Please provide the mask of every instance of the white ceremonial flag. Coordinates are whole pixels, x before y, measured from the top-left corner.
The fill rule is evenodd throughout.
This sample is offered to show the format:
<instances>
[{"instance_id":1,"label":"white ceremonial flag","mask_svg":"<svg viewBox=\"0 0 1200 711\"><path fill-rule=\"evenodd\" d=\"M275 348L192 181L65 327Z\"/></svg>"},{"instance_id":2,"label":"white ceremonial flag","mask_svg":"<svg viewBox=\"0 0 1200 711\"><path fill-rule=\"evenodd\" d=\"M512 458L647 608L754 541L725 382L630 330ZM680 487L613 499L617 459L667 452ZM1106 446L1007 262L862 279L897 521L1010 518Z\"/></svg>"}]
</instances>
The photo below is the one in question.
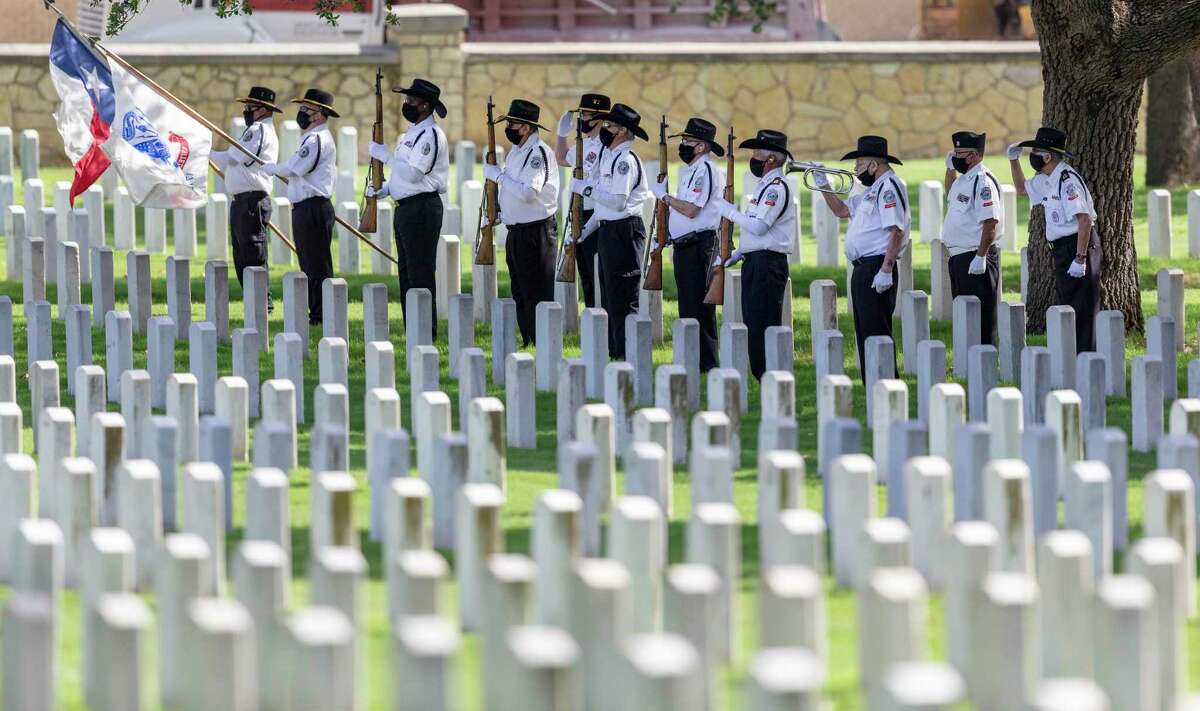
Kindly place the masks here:
<instances>
[{"instance_id":1,"label":"white ceremonial flag","mask_svg":"<svg viewBox=\"0 0 1200 711\"><path fill-rule=\"evenodd\" d=\"M116 97L116 110L111 133L103 148L114 164L136 204L154 208L195 208L206 204L208 162L212 141L212 132L114 61L111 68Z\"/></svg>"}]
</instances>

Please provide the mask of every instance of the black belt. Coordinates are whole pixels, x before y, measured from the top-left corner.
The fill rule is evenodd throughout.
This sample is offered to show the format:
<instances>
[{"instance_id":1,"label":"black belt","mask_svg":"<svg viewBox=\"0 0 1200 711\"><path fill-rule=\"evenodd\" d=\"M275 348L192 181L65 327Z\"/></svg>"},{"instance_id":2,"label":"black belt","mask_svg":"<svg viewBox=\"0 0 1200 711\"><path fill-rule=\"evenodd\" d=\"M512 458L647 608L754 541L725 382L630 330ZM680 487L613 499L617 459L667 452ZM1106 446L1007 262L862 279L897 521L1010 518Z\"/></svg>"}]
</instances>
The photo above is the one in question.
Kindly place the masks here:
<instances>
[{"instance_id":1,"label":"black belt","mask_svg":"<svg viewBox=\"0 0 1200 711\"><path fill-rule=\"evenodd\" d=\"M328 203L332 203L329 197L320 195L316 195L302 200L294 204L297 206L312 202L313 201L323 201Z\"/></svg>"},{"instance_id":2,"label":"black belt","mask_svg":"<svg viewBox=\"0 0 1200 711\"><path fill-rule=\"evenodd\" d=\"M395 206L399 207L411 201L414 201L418 199L427 199L430 197L438 197L438 193L435 191L430 191L428 192L420 193L396 200L393 201Z\"/></svg>"},{"instance_id":3,"label":"black belt","mask_svg":"<svg viewBox=\"0 0 1200 711\"><path fill-rule=\"evenodd\" d=\"M615 220L598 220L598 226L601 227L611 224L617 224L633 220L641 220L641 215L633 215Z\"/></svg>"},{"instance_id":4,"label":"black belt","mask_svg":"<svg viewBox=\"0 0 1200 711\"><path fill-rule=\"evenodd\" d=\"M234 194L232 199L239 200L248 199L257 202L268 196L265 191L257 190L253 191L246 191Z\"/></svg>"},{"instance_id":5,"label":"black belt","mask_svg":"<svg viewBox=\"0 0 1200 711\"><path fill-rule=\"evenodd\" d=\"M517 230L533 228L543 225L553 217L549 216L544 218L530 222L513 224L506 224L506 229L510 230L517 229Z\"/></svg>"},{"instance_id":6,"label":"black belt","mask_svg":"<svg viewBox=\"0 0 1200 711\"><path fill-rule=\"evenodd\" d=\"M706 230L699 230L690 232L674 239L668 240L668 244L676 248L688 246L707 237L715 236L716 231L711 229Z\"/></svg>"},{"instance_id":7,"label":"black belt","mask_svg":"<svg viewBox=\"0 0 1200 711\"><path fill-rule=\"evenodd\" d=\"M868 261L881 260L885 260L885 255L881 254L857 258L851 261L852 266L856 267L868 263Z\"/></svg>"}]
</instances>

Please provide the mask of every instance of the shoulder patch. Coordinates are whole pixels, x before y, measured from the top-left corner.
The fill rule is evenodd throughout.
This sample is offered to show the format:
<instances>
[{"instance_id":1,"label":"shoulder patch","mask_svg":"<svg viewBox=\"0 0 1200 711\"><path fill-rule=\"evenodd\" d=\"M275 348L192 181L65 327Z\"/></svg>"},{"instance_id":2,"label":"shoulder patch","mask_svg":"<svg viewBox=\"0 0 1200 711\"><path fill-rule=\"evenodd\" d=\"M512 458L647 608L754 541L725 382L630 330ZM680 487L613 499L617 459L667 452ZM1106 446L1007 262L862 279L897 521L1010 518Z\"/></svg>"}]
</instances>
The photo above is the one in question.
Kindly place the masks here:
<instances>
[{"instance_id":1,"label":"shoulder patch","mask_svg":"<svg viewBox=\"0 0 1200 711\"><path fill-rule=\"evenodd\" d=\"M432 148L430 143L423 144L422 153L423 155L427 155L431 152Z\"/></svg>"},{"instance_id":2,"label":"shoulder patch","mask_svg":"<svg viewBox=\"0 0 1200 711\"><path fill-rule=\"evenodd\" d=\"M887 209L896 207L896 194L894 190L889 189L882 193L883 208Z\"/></svg>"},{"instance_id":3,"label":"shoulder patch","mask_svg":"<svg viewBox=\"0 0 1200 711\"><path fill-rule=\"evenodd\" d=\"M542 159L536 155L531 158L530 163L531 167L535 169L539 169L542 165Z\"/></svg>"},{"instance_id":4,"label":"shoulder patch","mask_svg":"<svg viewBox=\"0 0 1200 711\"><path fill-rule=\"evenodd\" d=\"M619 174L624 175L628 174L629 170L629 166L628 161L621 160L617 166L617 170Z\"/></svg>"},{"instance_id":5,"label":"shoulder patch","mask_svg":"<svg viewBox=\"0 0 1200 711\"><path fill-rule=\"evenodd\" d=\"M969 196L963 193L959 193L956 197L957 201L965 204L970 202Z\"/></svg>"},{"instance_id":6,"label":"shoulder patch","mask_svg":"<svg viewBox=\"0 0 1200 711\"><path fill-rule=\"evenodd\" d=\"M588 152L585 158L585 163L594 163L597 159L597 154L594 150Z\"/></svg>"},{"instance_id":7,"label":"shoulder patch","mask_svg":"<svg viewBox=\"0 0 1200 711\"><path fill-rule=\"evenodd\" d=\"M1079 197L1079 193L1078 188L1074 182L1067 182L1066 187L1066 196L1068 200L1077 200Z\"/></svg>"},{"instance_id":8,"label":"shoulder patch","mask_svg":"<svg viewBox=\"0 0 1200 711\"><path fill-rule=\"evenodd\" d=\"M310 152L310 149L308 145L306 145L301 148L300 153L300 157L304 158L308 156Z\"/></svg>"},{"instance_id":9,"label":"shoulder patch","mask_svg":"<svg viewBox=\"0 0 1200 711\"><path fill-rule=\"evenodd\" d=\"M992 189L990 185L985 185L980 192L980 197L985 201L991 200L992 196Z\"/></svg>"},{"instance_id":10,"label":"shoulder patch","mask_svg":"<svg viewBox=\"0 0 1200 711\"><path fill-rule=\"evenodd\" d=\"M764 202L769 206L773 206L777 203L779 196L779 192L775 189L771 189L765 194Z\"/></svg>"}]
</instances>

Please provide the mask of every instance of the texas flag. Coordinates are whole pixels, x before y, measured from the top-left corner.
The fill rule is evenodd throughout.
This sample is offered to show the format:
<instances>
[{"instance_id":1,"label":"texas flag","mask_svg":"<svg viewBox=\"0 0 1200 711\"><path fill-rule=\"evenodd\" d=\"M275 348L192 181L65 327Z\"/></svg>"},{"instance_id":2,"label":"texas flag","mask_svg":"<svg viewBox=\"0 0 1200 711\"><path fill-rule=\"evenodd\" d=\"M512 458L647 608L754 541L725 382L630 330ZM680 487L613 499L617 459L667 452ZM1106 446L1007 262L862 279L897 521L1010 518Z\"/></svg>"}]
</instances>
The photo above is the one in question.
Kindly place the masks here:
<instances>
[{"instance_id":1,"label":"texas flag","mask_svg":"<svg viewBox=\"0 0 1200 711\"><path fill-rule=\"evenodd\" d=\"M77 35L60 19L55 27L49 57L50 73L61 101L54 115L67 153L75 168L75 175L70 192L71 201L96 181L110 165L110 159L101 147L109 137L116 110L112 75L106 62L94 53L85 41Z\"/></svg>"}]
</instances>

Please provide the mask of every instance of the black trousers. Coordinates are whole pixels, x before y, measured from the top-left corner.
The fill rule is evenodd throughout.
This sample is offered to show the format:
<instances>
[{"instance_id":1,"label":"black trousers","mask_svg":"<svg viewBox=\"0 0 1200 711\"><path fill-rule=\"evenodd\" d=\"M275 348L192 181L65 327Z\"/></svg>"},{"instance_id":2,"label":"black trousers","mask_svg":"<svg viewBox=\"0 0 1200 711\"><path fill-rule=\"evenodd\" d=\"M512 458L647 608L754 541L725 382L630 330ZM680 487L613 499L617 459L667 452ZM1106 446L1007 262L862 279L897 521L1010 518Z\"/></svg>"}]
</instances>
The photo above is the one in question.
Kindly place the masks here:
<instances>
[{"instance_id":1,"label":"black trousers","mask_svg":"<svg viewBox=\"0 0 1200 711\"><path fill-rule=\"evenodd\" d=\"M700 333L699 344L700 348L699 361L701 371L706 372L718 365L717 350L718 340L716 320L716 306L704 304L708 283L708 276L715 245L715 230L694 233L694 237L672 247L672 259L677 290L678 310L679 318L692 318L698 320Z\"/></svg>"},{"instance_id":2,"label":"black trousers","mask_svg":"<svg viewBox=\"0 0 1200 711\"><path fill-rule=\"evenodd\" d=\"M239 284L243 281L244 270L248 267L267 267L268 251L267 225L273 212L273 202L265 191L250 191L234 195L229 207L229 216L233 262Z\"/></svg>"},{"instance_id":3,"label":"black trousers","mask_svg":"<svg viewBox=\"0 0 1200 711\"><path fill-rule=\"evenodd\" d=\"M742 269L742 301L743 321L747 328L750 369L754 377L760 381L766 370L765 353L765 333L769 327L781 325L782 309L788 275L787 255L765 249L746 254Z\"/></svg>"},{"instance_id":4,"label":"black trousers","mask_svg":"<svg viewBox=\"0 0 1200 711\"><path fill-rule=\"evenodd\" d=\"M871 336L882 335L893 337L892 318L894 312L898 289L893 268L894 279L891 287L883 293L877 292L872 286L873 281L884 262L884 255L875 255L854 260L851 278L851 290L855 330L860 372L865 384L865 369L864 346L866 339Z\"/></svg>"},{"instance_id":5,"label":"black trousers","mask_svg":"<svg viewBox=\"0 0 1200 711\"><path fill-rule=\"evenodd\" d=\"M310 323L315 324L322 322L322 286L325 279L333 277L333 265L331 253L331 246L334 223L334 209L330 200L324 197L312 197L294 204L292 218L299 263L308 280L309 310Z\"/></svg>"},{"instance_id":6,"label":"black trousers","mask_svg":"<svg viewBox=\"0 0 1200 711\"><path fill-rule=\"evenodd\" d=\"M595 286L594 259L597 253L597 235L594 234L576 246L575 253L577 272L582 287L585 306L589 308L595 307ZM594 210L582 210L583 225L593 216Z\"/></svg>"},{"instance_id":7,"label":"black trousers","mask_svg":"<svg viewBox=\"0 0 1200 711\"><path fill-rule=\"evenodd\" d=\"M443 219L443 205L440 197L435 191L412 196L396 201L393 216L393 224L397 249L398 279L402 304L402 313L406 319L408 290L416 288L427 288L432 296L436 297L436 267L437 251ZM436 298L434 298L432 308L432 332L435 339L437 334Z\"/></svg>"},{"instance_id":8,"label":"black trousers","mask_svg":"<svg viewBox=\"0 0 1200 711\"><path fill-rule=\"evenodd\" d=\"M1102 257L1097 230L1093 227L1088 248L1088 262L1086 275L1079 278L1071 277L1067 271L1077 252L1077 240L1074 235L1060 238L1050 243L1053 257L1056 294L1056 305L1070 305L1075 311L1077 352L1095 351L1094 323L1099 307L1099 283Z\"/></svg>"},{"instance_id":9,"label":"black trousers","mask_svg":"<svg viewBox=\"0 0 1200 711\"><path fill-rule=\"evenodd\" d=\"M628 314L637 312L641 272L641 260L646 238L646 229L640 216L631 216L618 220L603 222L591 239L597 239L597 248L600 259L602 287L601 304L608 314L609 356L620 361L625 358L625 319Z\"/></svg>"},{"instance_id":10,"label":"black trousers","mask_svg":"<svg viewBox=\"0 0 1200 711\"><path fill-rule=\"evenodd\" d=\"M512 297L516 303L518 325L525 347L535 342L536 324L536 305L541 302L554 300L554 275L557 247L557 228L556 219L552 216L536 222L508 226L505 247L506 262L510 276Z\"/></svg>"},{"instance_id":11,"label":"black trousers","mask_svg":"<svg viewBox=\"0 0 1200 711\"><path fill-rule=\"evenodd\" d=\"M952 296L969 295L978 297L981 303L981 343L989 345L994 344L995 317L998 299L1000 267L999 253L997 247L993 245L986 256L986 270L984 274L974 275L969 273L970 264L976 254L972 251L950 257L948 263L950 281Z\"/></svg>"}]
</instances>

